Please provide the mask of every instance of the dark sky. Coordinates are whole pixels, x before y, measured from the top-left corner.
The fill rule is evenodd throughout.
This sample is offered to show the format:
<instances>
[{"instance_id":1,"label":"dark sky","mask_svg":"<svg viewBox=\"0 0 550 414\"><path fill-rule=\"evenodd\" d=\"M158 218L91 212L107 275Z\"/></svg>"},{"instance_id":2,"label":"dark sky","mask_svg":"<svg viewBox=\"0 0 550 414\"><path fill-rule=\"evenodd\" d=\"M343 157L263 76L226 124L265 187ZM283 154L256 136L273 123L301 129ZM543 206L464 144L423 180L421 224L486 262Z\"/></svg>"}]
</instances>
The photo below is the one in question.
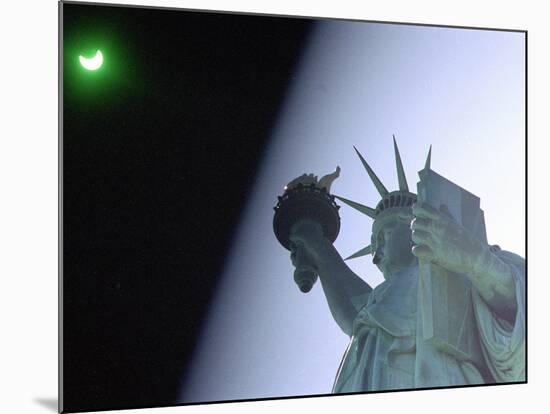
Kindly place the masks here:
<instances>
[{"instance_id":1,"label":"dark sky","mask_svg":"<svg viewBox=\"0 0 550 414\"><path fill-rule=\"evenodd\" d=\"M195 12L66 4L62 5L64 54L63 105L63 406L65 411L74 411L171 405L175 401L236 226L259 162L298 62L312 24L311 20ZM78 67L78 55L89 53L100 47L105 57L105 65L98 73L87 73Z\"/></svg>"}]
</instances>

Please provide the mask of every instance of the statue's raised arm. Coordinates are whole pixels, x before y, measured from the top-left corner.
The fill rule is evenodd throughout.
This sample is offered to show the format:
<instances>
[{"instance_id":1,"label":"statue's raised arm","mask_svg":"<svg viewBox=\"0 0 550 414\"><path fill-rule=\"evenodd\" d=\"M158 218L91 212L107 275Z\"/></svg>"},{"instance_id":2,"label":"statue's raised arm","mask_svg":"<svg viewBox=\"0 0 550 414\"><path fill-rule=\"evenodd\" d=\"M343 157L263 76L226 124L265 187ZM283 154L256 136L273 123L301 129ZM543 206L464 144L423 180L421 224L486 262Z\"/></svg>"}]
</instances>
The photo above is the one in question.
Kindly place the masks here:
<instances>
[{"instance_id":1,"label":"statue's raised arm","mask_svg":"<svg viewBox=\"0 0 550 414\"><path fill-rule=\"evenodd\" d=\"M349 268L333 245L340 228L339 208L330 192L331 185L341 172L338 166L334 172L326 175L319 180L312 174L304 174L285 185L285 193L279 198L279 202L275 209L274 230L281 244L291 252L290 257L295 269L295 280L302 291L306 292L310 290L318 274L331 312L337 324L346 334L351 335L353 322L359 310L364 304L368 295L372 288Z\"/></svg>"}]
</instances>

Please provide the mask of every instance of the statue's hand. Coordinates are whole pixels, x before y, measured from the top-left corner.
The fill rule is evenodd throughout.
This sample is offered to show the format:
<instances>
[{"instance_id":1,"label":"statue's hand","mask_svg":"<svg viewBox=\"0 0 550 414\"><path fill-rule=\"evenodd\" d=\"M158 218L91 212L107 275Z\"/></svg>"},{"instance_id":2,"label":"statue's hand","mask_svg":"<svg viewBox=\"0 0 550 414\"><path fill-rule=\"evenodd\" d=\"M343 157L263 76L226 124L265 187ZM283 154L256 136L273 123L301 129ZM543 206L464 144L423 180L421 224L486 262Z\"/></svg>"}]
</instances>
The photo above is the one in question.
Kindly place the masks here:
<instances>
[{"instance_id":1,"label":"statue's hand","mask_svg":"<svg viewBox=\"0 0 550 414\"><path fill-rule=\"evenodd\" d=\"M413 254L419 258L431 261L451 271L466 274L473 274L479 271L478 267L486 250L481 242L469 231L455 221L444 205L440 211L424 203L417 203L413 208L414 218L411 223L412 239L415 244L412 250Z\"/></svg>"},{"instance_id":2,"label":"statue's hand","mask_svg":"<svg viewBox=\"0 0 550 414\"><path fill-rule=\"evenodd\" d=\"M513 318L516 307L515 296L515 288L511 267L491 252L490 248L454 220L445 208L439 211L428 205L418 203L413 209L414 218L411 224L413 242L417 245L413 247L413 254L419 258L431 261L449 270L466 275L491 308L508 318Z\"/></svg>"},{"instance_id":3,"label":"statue's hand","mask_svg":"<svg viewBox=\"0 0 550 414\"><path fill-rule=\"evenodd\" d=\"M292 243L291 246L291 259L293 264L297 267L301 265L310 265L315 266L319 253L319 248L324 238L322 226L318 223L310 220L301 220L293 225L290 232L289 238Z\"/></svg>"}]
</instances>

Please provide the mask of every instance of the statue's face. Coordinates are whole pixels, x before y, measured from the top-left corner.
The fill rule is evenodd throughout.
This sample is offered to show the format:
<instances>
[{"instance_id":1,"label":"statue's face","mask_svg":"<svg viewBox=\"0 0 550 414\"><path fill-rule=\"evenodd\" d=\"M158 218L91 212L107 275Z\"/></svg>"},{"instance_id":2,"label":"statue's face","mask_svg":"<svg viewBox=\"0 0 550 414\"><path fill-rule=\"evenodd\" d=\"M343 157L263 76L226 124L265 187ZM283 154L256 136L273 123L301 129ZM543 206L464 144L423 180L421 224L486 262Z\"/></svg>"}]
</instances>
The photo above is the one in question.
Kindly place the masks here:
<instances>
[{"instance_id":1,"label":"statue's face","mask_svg":"<svg viewBox=\"0 0 550 414\"><path fill-rule=\"evenodd\" d=\"M412 242L410 224L407 220L396 219L384 223L373 236L372 245L374 247L373 262L382 272L387 279L394 273L415 263L415 257L412 253Z\"/></svg>"}]
</instances>

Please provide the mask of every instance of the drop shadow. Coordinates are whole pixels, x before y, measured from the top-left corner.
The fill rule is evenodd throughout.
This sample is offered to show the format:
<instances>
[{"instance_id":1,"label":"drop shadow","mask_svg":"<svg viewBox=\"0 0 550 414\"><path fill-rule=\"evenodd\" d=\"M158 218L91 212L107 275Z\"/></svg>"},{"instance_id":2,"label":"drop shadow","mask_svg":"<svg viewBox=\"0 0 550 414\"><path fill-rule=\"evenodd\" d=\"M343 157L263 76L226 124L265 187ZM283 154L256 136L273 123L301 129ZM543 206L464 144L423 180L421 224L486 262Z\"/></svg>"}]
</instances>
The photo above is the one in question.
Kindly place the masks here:
<instances>
[{"instance_id":1,"label":"drop shadow","mask_svg":"<svg viewBox=\"0 0 550 414\"><path fill-rule=\"evenodd\" d=\"M36 398L35 397L34 402L54 412L58 412L58 402L57 398Z\"/></svg>"}]
</instances>

